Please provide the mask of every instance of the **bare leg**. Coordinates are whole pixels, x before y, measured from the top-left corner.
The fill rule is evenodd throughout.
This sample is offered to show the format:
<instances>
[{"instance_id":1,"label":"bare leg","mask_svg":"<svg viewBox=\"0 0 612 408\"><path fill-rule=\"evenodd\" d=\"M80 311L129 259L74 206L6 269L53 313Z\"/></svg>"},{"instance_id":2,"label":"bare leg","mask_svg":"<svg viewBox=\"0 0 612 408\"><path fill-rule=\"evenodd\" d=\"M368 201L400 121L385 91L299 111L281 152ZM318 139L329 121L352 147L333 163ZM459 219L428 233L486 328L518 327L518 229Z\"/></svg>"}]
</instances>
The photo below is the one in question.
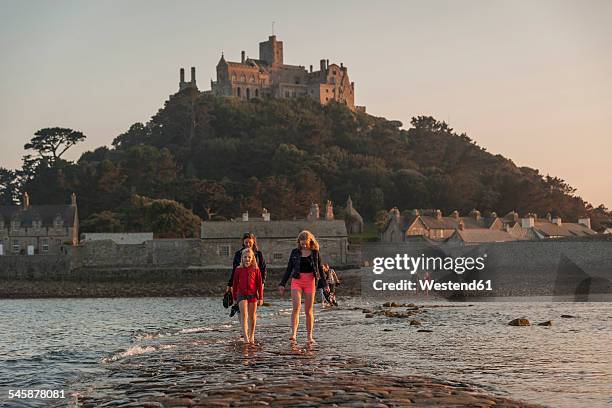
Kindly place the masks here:
<instances>
[{"instance_id":1,"label":"bare leg","mask_svg":"<svg viewBox=\"0 0 612 408\"><path fill-rule=\"evenodd\" d=\"M257 302L248 303L249 327L249 332L250 336L247 340L251 343L254 343L254 336L256 324L256 318Z\"/></svg>"},{"instance_id":2,"label":"bare leg","mask_svg":"<svg viewBox=\"0 0 612 408\"><path fill-rule=\"evenodd\" d=\"M240 319L243 331L244 341L248 343L249 339L247 321L248 316L247 315L247 302L246 300L242 300L239 304L240 314Z\"/></svg>"},{"instance_id":3,"label":"bare leg","mask_svg":"<svg viewBox=\"0 0 612 408\"><path fill-rule=\"evenodd\" d=\"M291 320L292 335L291 340L295 341L297 337L297 333L299 322L299 316L301 308L302 289L298 290L291 290L292 302L293 307L292 311Z\"/></svg>"},{"instance_id":4,"label":"bare leg","mask_svg":"<svg viewBox=\"0 0 612 408\"><path fill-rule=\"evenodd\" d=\"M304 293L304 300L306 319L307 337L309 343L314 343L313 333L314 323L314 310L315 292L310 293Z\"/></svg>"}]
</instances>

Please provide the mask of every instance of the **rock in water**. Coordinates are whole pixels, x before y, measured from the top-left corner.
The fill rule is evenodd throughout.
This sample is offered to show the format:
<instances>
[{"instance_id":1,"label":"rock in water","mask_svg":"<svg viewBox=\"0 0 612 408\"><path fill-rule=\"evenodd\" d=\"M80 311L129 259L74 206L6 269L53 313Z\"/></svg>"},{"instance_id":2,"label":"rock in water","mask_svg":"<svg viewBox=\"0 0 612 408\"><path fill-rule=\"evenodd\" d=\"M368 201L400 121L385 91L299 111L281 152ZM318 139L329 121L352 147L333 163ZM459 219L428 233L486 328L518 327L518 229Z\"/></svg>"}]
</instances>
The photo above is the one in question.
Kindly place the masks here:
<instances>
[{"instance_id":1,"label":"rock in water","mask_svg":"<svg viewBox=\"0 0 612 408\"><path fill-rule=\"evenodd\" d=\"M422 323L418 320L414 319L410 321L410 325L413 326L411 325L420 326L421 324Z\"/></svg>"},{"instance_id":2,"label":"rock in water","mask_svg":"<svg viewBox=\"0 0 612 408\"><path fill-rule=\"evenodd\" d=\"M515 326L530 326L530 323L528 319L520 318L516 319L515 319L509 322L508 325Z\"/></svg>"},{"instance_id":3,"label":"rock in water","mask_svg":"<svg viewBox=\"0 0 612 408\"><path fill-rule=\"evenodd\" d=\"M563 318L576 318L576 316L564 314L559 317Z\"/></svg>"},{"instance_id":4,"label":"rock in water","mask_svg":"<svg viewBox=\"0 0 612 408\"><path fill-rule=\"evenodd\" d=\"M550 319L549 321L546 321L539 323L538 322L538 326L552 326L552 322Z\"/></svg>"}]
</instances>

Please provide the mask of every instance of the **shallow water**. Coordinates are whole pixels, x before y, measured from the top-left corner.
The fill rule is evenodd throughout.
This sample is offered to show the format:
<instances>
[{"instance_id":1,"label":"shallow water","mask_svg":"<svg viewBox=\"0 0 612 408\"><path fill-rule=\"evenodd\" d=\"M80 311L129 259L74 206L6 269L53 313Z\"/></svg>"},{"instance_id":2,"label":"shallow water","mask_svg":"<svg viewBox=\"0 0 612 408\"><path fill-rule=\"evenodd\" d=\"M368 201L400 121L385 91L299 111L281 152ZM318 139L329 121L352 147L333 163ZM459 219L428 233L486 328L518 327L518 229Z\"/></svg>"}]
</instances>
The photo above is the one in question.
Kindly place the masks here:
<instances>
[{"instance_id":1,"label":"shallow water","mask_svg":"<svg viewBox=\"0 0 612 408\"><path fill-rule=\"evenodd\" d=\"M406 320L378 316L366 320L360 310L350 310L354 306L376 307L380 302L370 304L362 299L344 299L341 309L317 311L317 353L323 355L330 350L343 355L368 359L384 363L385 370L403 374L415 374L471 383L488 392L516 399L562 407L595 407L612 405L612 303L481 303L456 307L428 307L418 317L423 326L409 326ZM230 353L237 334L237 320L229 318L219 299L203 298L134 298L130 299L58 299L0 300L3 317L0 323L0 406L43 406L50 403L44 400L8 400L8 389L64 389L67 399L53 402L58 406L67 405L84 397L105 399L116 381L133 375L129 363L134 361L141 373L153 369L163 356L189 359L185 352L189 347L200 352L197 357L199 363L206 364L207 349L211 359L222 357L218 353ZM260 309L258 322L265 336L286 336L290 305L288 301L272 300L273 306ZM517 317L526 317L533 322L553 320L553 327L510 327L506 322ZM561 319L560 314L571 314L577 318ZM262 350L266 351L266 338L261 336ZM433 301L432 305L458 305ZM432 333L417 332L418 329L431 329Z\"/></svg>"}]
</instances>

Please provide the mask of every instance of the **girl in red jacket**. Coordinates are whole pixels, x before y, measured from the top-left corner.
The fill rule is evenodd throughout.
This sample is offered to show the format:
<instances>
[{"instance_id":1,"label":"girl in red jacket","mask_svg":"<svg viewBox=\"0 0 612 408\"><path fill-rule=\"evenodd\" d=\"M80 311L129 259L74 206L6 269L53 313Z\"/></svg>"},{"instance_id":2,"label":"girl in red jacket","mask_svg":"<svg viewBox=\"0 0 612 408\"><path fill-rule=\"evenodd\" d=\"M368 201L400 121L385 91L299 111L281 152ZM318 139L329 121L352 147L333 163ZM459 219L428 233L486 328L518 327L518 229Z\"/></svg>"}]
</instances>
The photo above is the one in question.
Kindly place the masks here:
<instances>
[{"instance_id":1,"label":"girl in red jacket","mask_svg":"<svg viewBox=\"0 0 612 408\"><path fill-rule=\"evenodd\" d=\"M254 343L254 335L256 324L256 315L257 305L263 305L263 284L261 272L258 267L257 261L254 253L252 249L247 247L242 251L241 260L241 265L235 269L232 288L234 300L239 306L240 310L240 316L244 334L245 341L249 343Z\"/></svg>"}]
</instances>

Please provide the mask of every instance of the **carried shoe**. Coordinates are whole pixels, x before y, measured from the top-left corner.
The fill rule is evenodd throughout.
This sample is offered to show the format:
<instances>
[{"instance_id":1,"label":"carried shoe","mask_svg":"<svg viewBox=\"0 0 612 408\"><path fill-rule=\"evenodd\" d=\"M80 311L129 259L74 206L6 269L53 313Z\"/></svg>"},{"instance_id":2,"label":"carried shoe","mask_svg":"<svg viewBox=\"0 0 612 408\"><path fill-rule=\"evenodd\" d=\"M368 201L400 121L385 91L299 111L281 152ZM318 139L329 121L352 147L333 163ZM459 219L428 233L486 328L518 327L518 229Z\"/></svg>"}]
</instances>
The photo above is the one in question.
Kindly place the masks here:
<instances>
[{"instance_id":1,"label":"carried shoe","mask_svg":"<svg viewBox=\"0 0 612 408\"><path fill-rule=\"evenodd\" d=\"M236 314L238 313L239 315L240 311L238 305L235 305L231 307L230 315L228 316L232 317Z\"/></svg>"}]
</instances>

